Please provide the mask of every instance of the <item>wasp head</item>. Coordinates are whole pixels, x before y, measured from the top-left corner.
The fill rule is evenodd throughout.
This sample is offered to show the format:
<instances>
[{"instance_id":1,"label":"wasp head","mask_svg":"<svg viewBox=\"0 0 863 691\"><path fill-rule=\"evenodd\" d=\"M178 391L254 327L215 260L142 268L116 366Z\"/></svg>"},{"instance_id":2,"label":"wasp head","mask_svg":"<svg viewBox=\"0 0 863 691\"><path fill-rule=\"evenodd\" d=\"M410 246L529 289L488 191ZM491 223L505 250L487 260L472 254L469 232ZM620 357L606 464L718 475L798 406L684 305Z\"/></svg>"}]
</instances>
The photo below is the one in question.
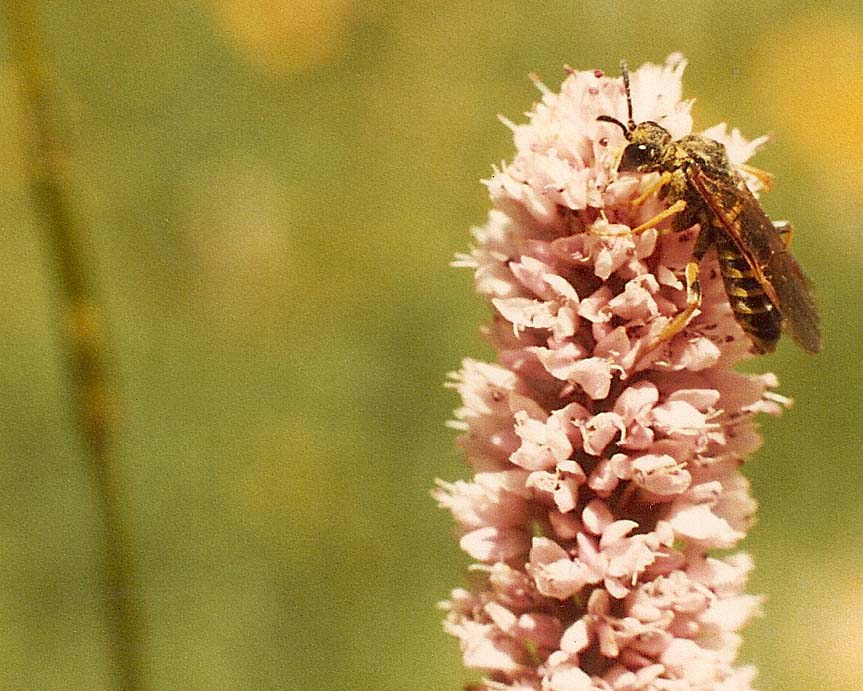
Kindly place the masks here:
<instances>
[{"instance_id":1,"label":"wasp head","mask_svg":"<svg viewBox=\"0 0 863 691\"><path fill-rule=\"evenodd\" d=\"M635 172L644 173L661 170L663 166L663 160L672 142L672 138L668 131L653 121L647 121L638 124L626 132L629 143L625 148L618 166L618 172Z\"/></svg>"},{"instance_id":2,"label":"wasp head","mask_svg":"<svg viewBox=\"0 0 863 691\"><path fill-rule=\"evenodd\" d=\"M670 150L673 139L667 130L655 122L647 121L635 124L633 117L629 75L626 63L622 62L621 67L627 104L627 111L628 117L626 125L612 116L600 115L597 120L610 123L620 127L629 143L625 148L618 167L618 172L635 172L644 173L661 170L663 166L663 161Z\"/></svg>"}]
</instances>

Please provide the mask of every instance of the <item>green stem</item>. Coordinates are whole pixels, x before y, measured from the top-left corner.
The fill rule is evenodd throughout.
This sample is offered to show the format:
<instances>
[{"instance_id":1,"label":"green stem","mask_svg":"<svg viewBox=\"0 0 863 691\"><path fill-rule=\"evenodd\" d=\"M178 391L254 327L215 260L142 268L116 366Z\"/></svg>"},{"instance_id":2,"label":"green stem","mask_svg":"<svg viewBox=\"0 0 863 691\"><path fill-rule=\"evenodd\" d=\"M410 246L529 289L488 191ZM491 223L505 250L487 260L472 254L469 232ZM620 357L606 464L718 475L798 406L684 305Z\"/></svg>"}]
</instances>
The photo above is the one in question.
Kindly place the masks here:
<instances>
[{"instance_id":1,"label":"green stem","mask_svg":"<svg viewBox=\"0 0 863 691\"><path fill-rule=\"evenodd\" d=\"M34 3L27 0L4 0L10 47L17 64L20 89L30 137L28 178L31 194L56 265L62 313L63 337L67 351L70 381L87 458L91 468L101 520L104 564L103 583L112 654L120 688L129 691L143 690L142 667L142 633L127 530L119 511L122 505L118 479L111 458L112 437L117 424L116 403L106 373L107 351L100 312L95 301L79 243L82 236L72 213L71 195L55 119L51 112L45 56L45 43Z\"/></svg>"}]
</instances>

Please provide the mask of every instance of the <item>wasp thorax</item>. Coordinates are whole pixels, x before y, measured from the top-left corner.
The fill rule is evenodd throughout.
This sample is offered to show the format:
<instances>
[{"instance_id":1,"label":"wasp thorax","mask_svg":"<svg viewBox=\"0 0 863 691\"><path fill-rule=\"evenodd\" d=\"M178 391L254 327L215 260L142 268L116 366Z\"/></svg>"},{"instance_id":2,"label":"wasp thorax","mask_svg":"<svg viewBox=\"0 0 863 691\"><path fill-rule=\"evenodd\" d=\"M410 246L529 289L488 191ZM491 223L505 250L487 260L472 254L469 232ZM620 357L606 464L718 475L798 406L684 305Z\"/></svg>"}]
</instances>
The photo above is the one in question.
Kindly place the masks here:
<instances>
[{"instance_id":1,"label":"wasp thorax","mask_svg":"<svg viewBox=\"0 0 863 691\"><path fill-rule=\"evenodd\" d=\"M628 134L629 143L624 151L618 168L619 172L637 172L644 173L659 170L666 152L672 141L671 134L666 130L653 121L646 121L635 126Z\"/></svg>"}]
</instances>

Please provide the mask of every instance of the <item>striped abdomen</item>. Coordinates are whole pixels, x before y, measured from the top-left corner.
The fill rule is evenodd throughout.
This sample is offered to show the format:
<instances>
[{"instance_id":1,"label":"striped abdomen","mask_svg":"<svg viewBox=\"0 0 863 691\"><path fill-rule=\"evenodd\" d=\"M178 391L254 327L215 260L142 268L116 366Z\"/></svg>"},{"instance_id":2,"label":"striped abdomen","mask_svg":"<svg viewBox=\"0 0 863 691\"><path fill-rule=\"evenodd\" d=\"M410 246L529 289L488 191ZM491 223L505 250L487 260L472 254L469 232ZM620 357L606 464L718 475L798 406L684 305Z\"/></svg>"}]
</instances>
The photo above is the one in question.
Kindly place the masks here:
<instances>
[{"instance_id":1,"label":"striped abdomen","mask_svg":"<svg viewBox=\"0 0 863 691\"><path fill-rule=\"evenodd\" d=\"M750 338L760 353L773 351L780 336L782 319L781 315L765 293L759 282L754 276L747 260L734 243L722 233L716 233L714 239L721 272L731 308L737 321Z\"/></svg>"}]
</instances>

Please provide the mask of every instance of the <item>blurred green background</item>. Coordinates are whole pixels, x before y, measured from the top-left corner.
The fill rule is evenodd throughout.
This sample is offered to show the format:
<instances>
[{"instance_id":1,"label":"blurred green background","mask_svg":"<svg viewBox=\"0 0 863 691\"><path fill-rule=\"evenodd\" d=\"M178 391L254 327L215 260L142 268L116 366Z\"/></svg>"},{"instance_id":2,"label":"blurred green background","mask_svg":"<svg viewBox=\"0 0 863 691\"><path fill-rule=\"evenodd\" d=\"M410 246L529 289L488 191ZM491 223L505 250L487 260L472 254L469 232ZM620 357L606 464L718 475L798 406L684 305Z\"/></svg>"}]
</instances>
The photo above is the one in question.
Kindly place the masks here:
<instances>
[{"instance_id":1,"label":"blurred green background","mask_svg":"<svg viewBox=\"0 0 863 691\"><path fill-rule=\"evenodd\" d=\"M796 255L815 279L826 333L825 353L808 358L787 341L753 367L776 372L796 406L782 418L765 420L766 445L746 469L762 509L747 545L759 565L749 590L767 594L766 617L747 629L743 659L759 665L761 691L863 688L863 520L861 468L863 205L863 11L859 2L805 2L386 2L241 0L111 2L42 2L55 98L73 171L76 211L88 231L87 252L106 311L124 416L115 456L139 571L148 689L453 690L466 680L456 643L441 633L436 602L465 580L449 517L428 496L434 479L467 476L445 423L458 400L441 384L464 356L492 357L476 333L488 310L471 292L471 275L448 268L451 256L469 246L468 227L483 222L489 204L479 179L514 149L497 113L519 120L537 96L526 75L534 70L555 90L566 64L615 72L622 57L634 66L681 50L691 62L683 82L700 130L724 119L750 137L772 131L775 141L752 161L778 178L764 205L775 218L794 219ZM97 504L70 406L56 322L57 281L23 181L21 112L4 31L0 68L0 241L6 266L0 274L0 384L0 689L112 689L109 648L100 584Z\"/></svg>"}]
</instances>

